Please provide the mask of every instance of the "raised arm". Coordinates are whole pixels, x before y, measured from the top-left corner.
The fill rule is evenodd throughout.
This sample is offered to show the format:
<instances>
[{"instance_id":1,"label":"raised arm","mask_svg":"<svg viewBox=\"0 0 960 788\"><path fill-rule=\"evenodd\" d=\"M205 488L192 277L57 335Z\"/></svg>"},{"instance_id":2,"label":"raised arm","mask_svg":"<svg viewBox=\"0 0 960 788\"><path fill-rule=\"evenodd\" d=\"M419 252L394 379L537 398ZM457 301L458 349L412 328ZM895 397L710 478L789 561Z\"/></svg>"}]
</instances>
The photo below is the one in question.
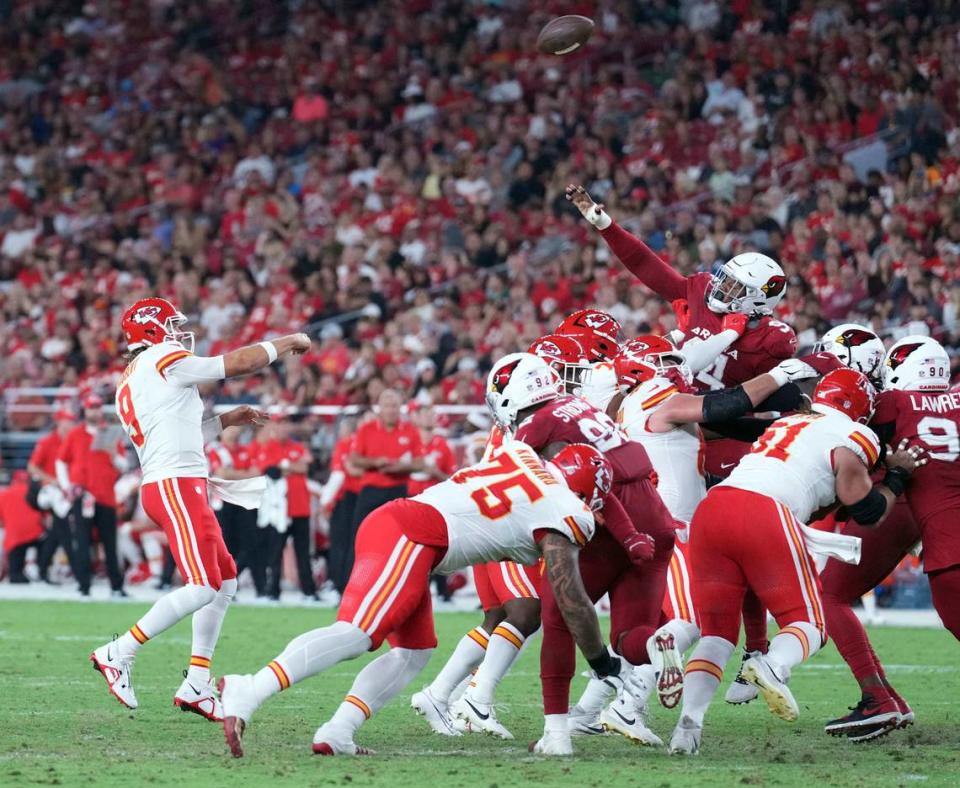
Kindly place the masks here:
<instances>
[{"instance_id":1,"label":"raised arm","mask_svg":"<svg viewBox=\"0 0 960 788\"><path fill-rule=\"evenodd\" d=\"M605 211L603 204L596 204L582 186L570 184L566 190L567 199L574 203L584 217L599 230L605 241L627 270L661 297L672 300L686 297L686 278L672 268L642 241L615 223Z\"/></svg>"},{"instance_id":2,"label":"raised arm","mask_svg":"<svg viewBox=\"0 0 960 788\"><path fill-rule=\"evenodd\" d=\"M307 351L311 343L306 334L298 333L233 350L221 356L209 357L195 356L184 350L173 350L157 362L157 368L168 382L185 387L215 382L223 379L246 375L259 371L283 356L290 354L298 355Z\"/></svg>"}]
</instances>

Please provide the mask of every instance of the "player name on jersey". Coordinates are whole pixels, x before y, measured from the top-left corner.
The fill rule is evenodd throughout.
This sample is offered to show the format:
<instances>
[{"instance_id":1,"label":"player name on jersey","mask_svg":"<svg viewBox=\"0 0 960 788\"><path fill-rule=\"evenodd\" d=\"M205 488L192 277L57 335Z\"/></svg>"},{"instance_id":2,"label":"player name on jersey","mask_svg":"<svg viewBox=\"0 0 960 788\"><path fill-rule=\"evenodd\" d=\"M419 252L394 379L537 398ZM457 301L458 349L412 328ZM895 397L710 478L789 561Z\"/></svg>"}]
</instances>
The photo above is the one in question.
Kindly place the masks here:
<instances>
[{"instance_id":1,"label":"player name on jersey","mask_svg":"<svg viewBox=\"0 0 960 788\"><path fill-rule=\"evenodd\" d=\"M924 412L944 413L954 410L960 409L960 393L954 392L948 392L940 394L927 394L909 393L910 403L913 410Z\"/></svg>"}]
</instances>

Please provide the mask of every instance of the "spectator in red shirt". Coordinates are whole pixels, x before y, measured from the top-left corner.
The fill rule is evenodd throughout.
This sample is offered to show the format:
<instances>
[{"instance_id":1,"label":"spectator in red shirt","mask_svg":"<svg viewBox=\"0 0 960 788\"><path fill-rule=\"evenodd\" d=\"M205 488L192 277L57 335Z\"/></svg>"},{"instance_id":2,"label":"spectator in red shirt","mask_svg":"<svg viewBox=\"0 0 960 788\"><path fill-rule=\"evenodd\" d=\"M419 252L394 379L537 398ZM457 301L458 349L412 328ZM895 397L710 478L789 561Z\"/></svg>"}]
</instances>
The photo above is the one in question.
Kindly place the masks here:
<instances>
[{"instance_id":1,"label":"spectator in red shirt","mask_svg":"<svg viewBox=\"0 0 960 788\"><path fill-rule=\"evenodd\" d=\"M413 424L401 419L401 397L394 389L384 389L379 396L374 418L364 422L358 429L350 457L351 463L363 471L353 521L351 542L365 517L385 503L406 496L411 473L421 470L423 466L423 448L419 432Z\"/></svg>"},{"instance_id":2,"label":"spectator in red shirt","mask_svg":"<svg viewBox=\"0 0 960 788\"><path fill-rule=\"evenodd\" d=\"M38 546L44 531L41 514L27 503L28 477L24 471L16 471L9 486L0 493L0 523L4 528L3 548L8 558L10 582L18 584L30 582L24 573L26 552L29 547Z\"/></svg>"},{"instance_id":3,"label":"spectator in red shirt","mask_svg":"<svg viewBox=\"0 0 960 788\"><path fill-rule=\"evenodd\" d=\"M117 523L116 498L113 487L120 474L115 464L120 461L123 444L121 428L111 428L105 423L102 398L94 394L84 399L84 421L66 434L58 451L56 461L56 476L61 487L73 502L72 527L76 547L75 559L79 589L83 596L89 596L91 577L90 549L95 527L104 549L105 561L113 597L126 597L116 547Z\"/></svg>"},{"instance_id":4,"label":"spectator in red shirt","mask_svg":"<svg viewBox=\"0 0 960 788\"><path fill-rule=\"evenodd\" d=\"M284 530L271 526L265 527L266 595L277 601L280 597L280 579L282 572L282 555L288 539L292 535L296 557L299 583L304 596L314 600L318 599L311 566L310 497L307 485L307 473L313 457L304 445L289 438L289 423L277 421L265 425L258 437L254 462L261 472L274 479L284 478L286 482L287 525Z\"/></svg>"},{"instance_id":5,"label":"spectator in red shirt","mask_svg":"<svg viewBox=\"0 0 960 788\"><path fill-rule=\"evenodd\" d=\"M26 467L31 480L31 504L41 511L49 512L51 524L48 536L44 541L37 559L38 571L43 582L50 582L48 578L49 567L58 547L63 548L74 576L78 577L70 527L68 502L57 481L56 474L56 458L64 438L74 425L75 417L70 410L60 409L54 415L55 429L36 444Z\"/></svg>"},{"instance_id":6,"label":"spectator in red shirt","mask_svg":"<svg viewBox=\"0 0 960 788\"><path fill-rule=\"evenodd\" d=\"M433 408L429 406L416 407L414 402L409 407L411 414L411 421L418 429L423 449L423 469L412 474L408 487L408 495L412 497L448 478L456 469L456 459L453 451L448 442L436 429L436 417Z\"/></svg>"},{"instance_id":7,"label":"spectator in red shirt","mask_svg":"<svg viewBox=\"0 0 960 788\"><path fill-rule=\"evenodd\" d=\"M346 585L353 560L354 539L353 520L358 494L361 488L362 471L350 462L358 421L352 416L342 418L338 426L337 440L332 450L330 462L330 473L321 495L321 505L325 512L329 512L329 547L327 561L328 577L338 592L342 593Z\"/></svg>"}]
</instances>

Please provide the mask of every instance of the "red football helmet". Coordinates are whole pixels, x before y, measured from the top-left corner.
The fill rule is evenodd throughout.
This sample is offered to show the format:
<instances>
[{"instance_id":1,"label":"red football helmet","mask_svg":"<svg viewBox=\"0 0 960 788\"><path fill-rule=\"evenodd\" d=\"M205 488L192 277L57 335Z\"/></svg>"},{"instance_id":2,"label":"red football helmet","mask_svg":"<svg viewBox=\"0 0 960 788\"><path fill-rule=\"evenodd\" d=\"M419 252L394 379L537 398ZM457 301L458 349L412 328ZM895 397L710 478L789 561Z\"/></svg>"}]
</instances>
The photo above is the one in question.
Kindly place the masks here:
<instances>
[{"instance_id":1,"label":"red football helmet","mask_svg":"<svg viewBox=\"0 0 960 788\"><path fill-rule=\"evenodd\" d=\"M573 337L551 334L539 338L529 347L527 352L534 354L551 366L560 376L563 381L566 392L571 395L581 386L589 373L590 363L579 341Z\"/></svg>"},{"instance_id":2,"label":"red football helmet","mask_svg":"<svg viewBox=\"0 0 960 788\"><path fill-rule=\"evenodd\" d=\"M123 314L121 325L130 351L170 341L181 343L192 351L194 336L192 332L182 332L178 328L187 321L187 317L176 309L174 305L165 299L156 297L138 300Z\"/></svg>"},{"instance_id":3,"label":"red football helmet","mask_svg":"<svg viewBox=\"0 0 960 788\"><path fill-rule=\"evenodd\" d=\"M682 353L667 340L656 335L642 335L624 344L613 362L619 385L630 389L657 376L667 378L682 391L691 391L692 374Z\"/></svg>"},{"instance_id":4,"label":"red football helmet","mask_svg":"<svg viewBox=\"0 0 960 788\"><path fill-rule=\"evenodd\" d=\"M865 374L851 368L842 368L830 372L819 381L813 393L813 406L816 411L824 407L843 413L856 422L867 423L872 416L875 408L876 390Z\"/></svg>"},{"instance_id":5,"label":"red football helmet","mask_svg":"<svg viewBox=\"0 0 960 788\"><path fill-rule=\"evenodd\" d=\"M612 487L613 471L610 462L593 446L578 443L567 445L556 454L551 461L563 477L569 489L579 497L595 512L603 507L604 500Z\"/></svg>"},{"instance_id":6,"label":"red football helmet","mask_svg":"<svg viewBox=\"0 0 960 788\"><path fill-rule=\"evenodd\" d=\"M562 321L554 334L577 338L591 362L603 362L612 360L619 349L619 342L622 335L622 327L616 319L604 312L592 309L586 309L575 312Z\"/></svg>"}]
</instances>

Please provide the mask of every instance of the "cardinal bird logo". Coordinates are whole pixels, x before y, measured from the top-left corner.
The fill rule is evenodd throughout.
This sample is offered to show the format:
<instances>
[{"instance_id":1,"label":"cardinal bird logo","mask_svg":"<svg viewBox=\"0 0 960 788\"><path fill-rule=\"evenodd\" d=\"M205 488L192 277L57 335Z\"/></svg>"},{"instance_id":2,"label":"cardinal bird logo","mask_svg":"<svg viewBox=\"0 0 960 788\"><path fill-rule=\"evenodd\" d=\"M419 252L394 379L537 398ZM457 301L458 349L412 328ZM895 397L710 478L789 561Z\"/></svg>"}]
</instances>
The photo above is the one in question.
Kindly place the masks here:
<instances>
[{"instance_id":1,"label":"cardinal bird logo","mask_svg":"<svg viewBox=\"0 0 960 788\"><path fill-rule=\"evenodd\" d=\"M137 310L131 317L132 322L142 325L144 325L155 320L160 313L160 307L156 306L146 306Z\"/></svg>"},{"instance_id":2,"label":"cardinal bird logo","mask_svg":"<svg viewBox=\"0 0 960 788\"><path fill-rule=\"evenodd\" d=\"M853 347L862 345L872 340L874 336L867 332L859 329L852 329L842 333L835 341L839 344L849 347Z\"/></svg>"},{"instance_id":3,"label":"cardinal bird logo","mask_svg":"<svg viewBox=\"0 0 960 788\"><path fill-rule=\"evenodd\" d=\"M782 293L786 285L786 277L782 275L773 276L760 288L765 295L770 296L776 296Z\"/></svg>"},{"instance_id":4,"label":"cardinal bird logo","mask_svg":"<svg viewBox=\"0 0 960 788\"><path fill-rule=\"evenodd\" d=\"M919 343L914 344L909 344L898 347L889 354L887 359L887 363L890 368L895 369L904 362L916 350L923 346Z\"/></svg>"},{"instance_id":5,"label":"cardinal bird logo","mask_svg":"<svg viewBox=\"0 0 960 788\"><path fill-rule=\"evenodd\" d=\"M509 384L512 374L517 367L519 362L514 362L499 370L492 382L491 392L503 393L504 389Z\"/></svg>"}]
</instances>

